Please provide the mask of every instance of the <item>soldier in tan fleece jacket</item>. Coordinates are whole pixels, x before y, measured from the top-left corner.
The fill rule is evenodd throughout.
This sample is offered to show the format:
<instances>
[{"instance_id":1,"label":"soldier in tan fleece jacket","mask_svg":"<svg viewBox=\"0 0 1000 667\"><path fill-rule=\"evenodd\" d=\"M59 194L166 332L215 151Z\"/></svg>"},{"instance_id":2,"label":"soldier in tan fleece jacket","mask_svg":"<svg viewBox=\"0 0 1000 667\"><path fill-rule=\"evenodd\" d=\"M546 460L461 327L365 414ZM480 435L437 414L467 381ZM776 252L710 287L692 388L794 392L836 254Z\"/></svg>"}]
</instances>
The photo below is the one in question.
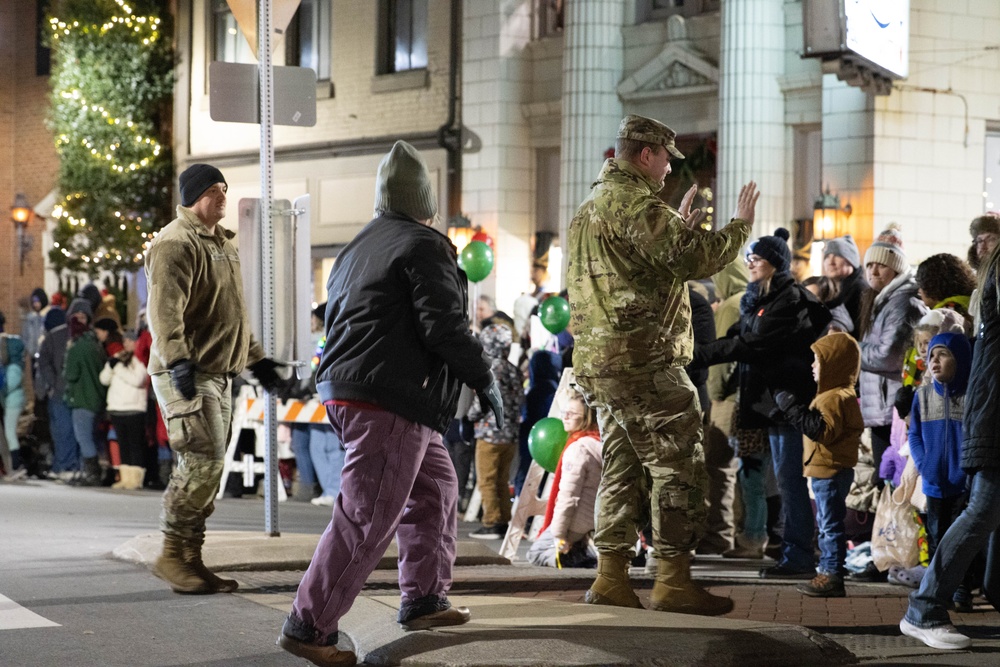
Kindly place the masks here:
<instances>
[{"instance_id":1,"label":"soldier in tan fleece jacket","mask_svg":"<svg viewBox=\"0 0 1000 667\"><path fill-rule=\"evenodd\" d=\"M243 294L239 256L231 239L236 235L218 224L225 217L227 184L220 170L207 164L194 164L179 176L182 205L177 207L177 218L161 230L147 252L145 266L149 289L147 314L152 340L149 371L177 463L164 494L160 522L164 537L163 552L151 570L179 593L231 592L237 588L236 581L221 579L205 567L201 555L207 519L214 509L213 499L218 488L231 427L231 379L248 367L265 388L275 392L282 384L277 363L266 357L263 349L251 334Z\"/></svg>"}]
</instances>

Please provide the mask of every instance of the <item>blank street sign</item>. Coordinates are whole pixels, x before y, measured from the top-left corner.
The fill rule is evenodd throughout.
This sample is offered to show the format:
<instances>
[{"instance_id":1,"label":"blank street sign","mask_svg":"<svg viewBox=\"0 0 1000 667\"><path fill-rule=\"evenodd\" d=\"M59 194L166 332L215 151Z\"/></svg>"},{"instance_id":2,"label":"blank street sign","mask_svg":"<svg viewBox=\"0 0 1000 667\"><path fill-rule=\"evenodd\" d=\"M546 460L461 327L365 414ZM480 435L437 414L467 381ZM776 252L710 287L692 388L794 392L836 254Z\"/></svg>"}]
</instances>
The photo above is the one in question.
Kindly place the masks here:
<instances>
[{"instance_id":1,"label":"blank street sign","mask_svg":"<svg viewBox=\"0 0 1000 667\"><path fill-rule=\"evenodd\" d=\"M260 123L258 65L215 61L210 64L210 115L213 120L221 122ZM274 66L273 73L274 124L310 127L316 125L316 75L312 69L299 67Z\"/></svg>"}]
</instances>

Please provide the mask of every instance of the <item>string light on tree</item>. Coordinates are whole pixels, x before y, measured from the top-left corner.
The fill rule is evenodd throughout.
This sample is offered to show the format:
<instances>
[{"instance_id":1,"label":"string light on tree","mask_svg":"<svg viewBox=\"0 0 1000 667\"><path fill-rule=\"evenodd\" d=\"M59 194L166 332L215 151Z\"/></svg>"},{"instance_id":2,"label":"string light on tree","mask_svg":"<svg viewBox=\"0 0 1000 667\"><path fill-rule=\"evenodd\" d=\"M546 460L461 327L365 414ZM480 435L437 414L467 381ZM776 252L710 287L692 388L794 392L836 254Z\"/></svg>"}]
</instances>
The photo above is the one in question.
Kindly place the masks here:
<instances>
[{"instance_id":1,"label":"string light on tree","mask_svg":"<svg viewBox=\"0 0 1000 667\"><path fill-rule=\"evenodd\" d=\"M52 100L49 120L60 159L59 190L64 194L54 211L53 246L49 256L55 271L82 271L92 275L106 271L117 273L134 271L156 230L172 218L171 199L173 168L168 149L169 111L173 84L174 60L169 39L161 38L174 32L160 0L50 0L49 45L53 47Z\"/></svg>"}]
</instances>

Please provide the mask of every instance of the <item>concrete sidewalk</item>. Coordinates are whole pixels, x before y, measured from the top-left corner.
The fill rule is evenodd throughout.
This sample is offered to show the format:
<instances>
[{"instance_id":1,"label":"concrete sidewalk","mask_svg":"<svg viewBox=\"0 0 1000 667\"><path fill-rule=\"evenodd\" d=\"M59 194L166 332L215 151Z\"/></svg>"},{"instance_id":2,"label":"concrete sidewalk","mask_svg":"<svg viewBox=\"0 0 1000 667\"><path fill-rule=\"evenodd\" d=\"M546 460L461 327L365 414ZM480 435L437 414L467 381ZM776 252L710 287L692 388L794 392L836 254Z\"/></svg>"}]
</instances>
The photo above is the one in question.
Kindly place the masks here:
<instances>
[{"instance_id":1,"label":"concrete sidewalk","mask_svg":"<svg viewBox=\"0 0 1000 667\"><path fill-rule=\"evenodd\" d=\"M306 570L321 536L316 534L284 533L279 537L270 537L260 532L236 531L208 531L206 535L203 551L203 561L213 571L261 571ZM111 555L115 559L146 566L151 565L160 554L162 546L162 532L141 534L114 549ZM486 544L479 542L458 540L456 566L481 565L509 565L511 561L500 556ZM378 570L393 570L397 568L398 549L395 540L390 545L377 566Z\"/></svg>"},{"instance_id":2,"label":"concrete sidewalk","mask_svg":"<svg viewBox=\"0 0 1000 667\"><path fill-rule=\"evenodd\" d=\"M622 665L667 666L710 665L717 667L760 665L786 666L855 664L856 660L849 651L818 634L801 627L560 602L552 600L488 596L452 596L453 604L470 606L474 616L467 625L424 632L404 632L395 622L398 596L372 596L359 598L340 626L351 639L360 660L373 665L507 666L512 665Z\"/></svg>"},{"instance_id":3,"label":"concrete sidewalk","mask_svg":"<svg viewBox=\"0 0 1000 667\"><path fill-rule=\"evenodd\" d=\"M820 634L801 626L721 617L714 618L588 605L541 597L516 597L519 581L558 588L592 579L593 571L559 571L523 565L513 566L493 550L495 544L459 539L456 567L468 572L494 572L497 583L488 595L453 591L452 603L471 607L474 619L465 626L429 631L406 633L395 622L399 596L370 589L358 599L340 625L364 664L387 665L647 665L699 665L747 667L751 665L840 665L857 663L851 652ZM214 531L207 533L204 560L213 570L231 572L241 583L241 596L287 613L301 572L306 568L320 536L289 533L273 539L256 532ZM161 537L157 532L136 536L113 551L113 558L148 566L159 554ZM393 588L397 549L393 543L370 580L375 589Z\"/></svg>"}]
</instances>

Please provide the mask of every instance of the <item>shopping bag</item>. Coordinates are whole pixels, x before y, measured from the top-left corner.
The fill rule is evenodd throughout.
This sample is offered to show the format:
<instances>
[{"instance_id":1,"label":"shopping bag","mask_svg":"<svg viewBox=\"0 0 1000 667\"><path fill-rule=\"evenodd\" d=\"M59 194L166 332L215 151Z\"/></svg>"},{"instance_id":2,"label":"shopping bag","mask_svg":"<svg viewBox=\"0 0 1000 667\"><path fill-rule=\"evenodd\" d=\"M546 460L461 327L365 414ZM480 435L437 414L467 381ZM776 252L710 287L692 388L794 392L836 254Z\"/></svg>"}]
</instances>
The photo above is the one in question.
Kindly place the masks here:
<instances>
[{"instance_id":1,"label":"shopping bag","mask_svg":"<svg viewBox=\"0 0 1000 667\"><path fill-rule=\"evenodd\" d=\"M909 500L913 490L912 477L894 491L888 484L883 488L877 507L872 538L872 555L875 565L879 571L887 571L891 565L898 565L904 568L911 568L919 562L919 518Z\"/></svg>"}]
</instances>

